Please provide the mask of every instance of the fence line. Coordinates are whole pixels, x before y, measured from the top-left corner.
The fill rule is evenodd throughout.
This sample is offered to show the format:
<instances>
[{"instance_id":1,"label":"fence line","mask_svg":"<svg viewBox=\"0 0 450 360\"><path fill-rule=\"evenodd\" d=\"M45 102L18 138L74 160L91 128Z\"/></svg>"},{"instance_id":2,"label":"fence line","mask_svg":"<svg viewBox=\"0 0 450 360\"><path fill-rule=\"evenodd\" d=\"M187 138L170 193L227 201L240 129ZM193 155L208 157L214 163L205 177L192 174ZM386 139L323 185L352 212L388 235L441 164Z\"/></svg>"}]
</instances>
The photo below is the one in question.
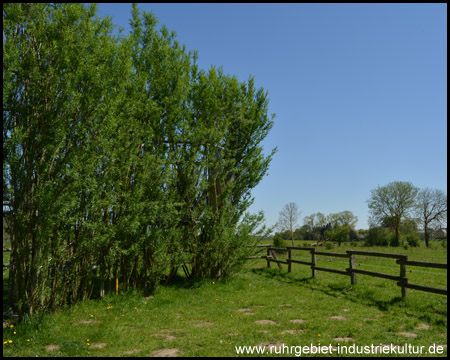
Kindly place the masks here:
<instances>
[{"instance_id":1,"label":"fence line","mask_svg":"<svg viewBox=\"0 0 450 360\"><path fill-rule=\"evenodd\" d=\"M349 276L351 280L351 284L357 284L357 274L383 278L386 279L396 281L398 286L401 288L402 297L407 297L407 289L412 289L444 295L447 295L447 289L443 289L408 283L406 266L434 268L441 269L447 269L447 263L439 263L416 261L409 260L407 255L383 253L366 251L347 250L345 254L316 251L317 248L289 246L285 248L276 248L269 244L255 246L263 249L258 251L260 252L266 249L266 256L253 256L248 259L262 258L267 260L267 267L271 267L272 262L276 263L281 270L283 264L288 264L288 272L292 272L292 264L297 264L310 266L313 278L317 276L317 271L324 271L342 275ZM366 270L356 269L356 256L364 256L379 257L395 259L400 268L399 276ZM344 270L341 270L316 266L316 255L343 258L349 259L349 267ZM292 254L293 250L309 251L311 256L311 261L302 261L293 259ZM277 258L276 252L287 252L288 257L285 261Z\"/></svg>"}]
</instances>

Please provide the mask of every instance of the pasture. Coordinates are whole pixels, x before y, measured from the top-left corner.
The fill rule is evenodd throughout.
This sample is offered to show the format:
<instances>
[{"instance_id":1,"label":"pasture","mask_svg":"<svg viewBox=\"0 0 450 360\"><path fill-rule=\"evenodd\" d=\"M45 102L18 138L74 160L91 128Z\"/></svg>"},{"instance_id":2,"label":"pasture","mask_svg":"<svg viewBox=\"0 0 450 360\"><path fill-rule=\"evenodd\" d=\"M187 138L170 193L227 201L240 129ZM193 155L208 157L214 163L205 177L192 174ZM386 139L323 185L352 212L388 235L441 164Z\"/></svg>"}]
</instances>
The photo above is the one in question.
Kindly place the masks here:
<instances>
[{"instance_id":1,"label":"pasture","mask_svg":"<svg viewBox=\"0 0 450 360\"><path fill-rule=\"evenodd\" d=\"M408 298L402 298L399 288L394 281L358 275L358 283L352 286L348 277L319 271L316 278L311 278L311 269L307 266L294 264L291 273L287 273L287 266L267 268L266 260L249 260L244 269L233 277L224 281L187 282L181 275L169 284L159 287L154 296L146 298L136 292L107 295L104 299L90 300L53 313L26 319L19 323L9 320L3 321L3 356L203 356L237 356L235 346L302 346L311 344L324 346L351 345L365 346L385 344L422 346L445 345L442 357L447 355L447 296L408 289ZM432 248L364 248L364 250L404 254L411 260L447 263L447 251L435 242ZM408 276L414 283L446 289L447 276L444 269L408 268ZM374 258L361 258L359 266L363 269L398 274L398 266L392 259ZM346 259L318 257L318 265L340 269L349 265ZM339 252L351 249L363 250L359 247L342 246L326 251ZM5 281L9 274L5 270L3 279L5 300ZM387 354L386 356L407 356L399 354Z\"/></svg>"}]
</instances>

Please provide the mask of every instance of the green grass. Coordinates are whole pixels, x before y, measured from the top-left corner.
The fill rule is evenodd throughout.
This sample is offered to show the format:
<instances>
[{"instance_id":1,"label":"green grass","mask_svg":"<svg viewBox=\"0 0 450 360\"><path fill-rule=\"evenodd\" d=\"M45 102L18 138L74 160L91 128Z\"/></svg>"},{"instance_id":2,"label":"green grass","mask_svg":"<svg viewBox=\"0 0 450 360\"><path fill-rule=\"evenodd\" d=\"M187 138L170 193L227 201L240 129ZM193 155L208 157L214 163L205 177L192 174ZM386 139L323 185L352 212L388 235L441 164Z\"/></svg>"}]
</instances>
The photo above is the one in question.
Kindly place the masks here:
<instances>
[{"instance_id":1,"label":"green grass","mask_svg":"<svg viewBox=\"0 0 450 360\"><path fill-rule=\"evenodd\" d=\"M153 298L147 299L135 292L108 296L101 300L91 300L54 313L26 319L3 329L3 341L14 341L3 346L3 356L147 356L160 349L178 349L178 356L236 356L235 346L251 346L261 344L283 344L290 346L344 344L339 338L351 338L347 345L407 344L429 346L433 344L447 344L447 297L408 289L408 298L402 300L400 289L394 281L358 275L358 284L351 286L348 276L321 272L313 280L308 266L294 264L292 273L287 274L287 267L267 269L265 260L250 260L245 269L231 279L214 283L210 281L187 283L180 277L168 285L160 287ZM406 254L410 260L447 262L446 249L422 249L356 248L363 250ZM446 271L423 268L412 268L413 283L446 288ZM361 257L361 267L376 271L397 274L399 266L392 260ZM348 266L346 259L328 262L334 258L318 257L318 266L344 268ZM273 320L276 324L255 324L256 320ZM342 246L327 251L342 252L350 248ZM417 334L415 338L407 337L402 333ZM341 316L346 319L332 319L333 316ZM296 319L305 321L300 323L290 322ZM296 333L287 333L286 330L296 330Z\"/></svg>"}]
</instances>

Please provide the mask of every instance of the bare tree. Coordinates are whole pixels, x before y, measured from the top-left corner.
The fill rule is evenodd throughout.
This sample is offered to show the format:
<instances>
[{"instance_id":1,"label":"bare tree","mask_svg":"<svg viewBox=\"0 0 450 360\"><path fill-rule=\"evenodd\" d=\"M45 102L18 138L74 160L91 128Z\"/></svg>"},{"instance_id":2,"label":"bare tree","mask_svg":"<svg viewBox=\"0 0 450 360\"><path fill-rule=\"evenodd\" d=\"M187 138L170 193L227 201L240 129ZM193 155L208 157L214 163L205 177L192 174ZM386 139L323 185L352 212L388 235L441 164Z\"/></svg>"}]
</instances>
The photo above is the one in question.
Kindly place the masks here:
<instances>
[{"instance_id":1,"label":"bare tree","mask_svg":"<svg viewBox=\"0 0 450 360\"><path fill-rule=\"evenodd\" d=\"M291 238L293 247L294 245L294 234L295 228L298 224L298 218L301 212L299 211L298 206L292 202L285 205L279 215L279 220L277 225L281 231L289 231Z\"/></svg>"},{"instance_id":2,"label":"bare tree","mask_svg":"<svg viewBox=\"0 0 450 360\"><path fill-rule=\"evenodd\" d=\"M440 223L446 220L447 214L447 195L441 190L425 188L420 191L417 198L417 204L416 213L419 219L423 226L426 246L429 247L430 231L430 226L434 223L442 224Z\"/></svg>"}]
</instances>

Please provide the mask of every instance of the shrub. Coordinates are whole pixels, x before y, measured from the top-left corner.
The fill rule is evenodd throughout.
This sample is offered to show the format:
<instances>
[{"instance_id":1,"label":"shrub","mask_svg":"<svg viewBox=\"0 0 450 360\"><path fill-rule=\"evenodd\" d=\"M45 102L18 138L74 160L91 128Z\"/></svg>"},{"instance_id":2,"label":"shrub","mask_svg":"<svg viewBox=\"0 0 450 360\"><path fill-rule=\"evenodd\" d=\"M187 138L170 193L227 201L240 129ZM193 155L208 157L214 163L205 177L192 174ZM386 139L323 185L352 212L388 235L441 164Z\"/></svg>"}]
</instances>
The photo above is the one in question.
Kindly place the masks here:
<instances>
[{"instance_id":1,"label":"shrub","mask_svg":"<svg viewBox=\"0 0 450 360\"><path fill-rule=\"evenodd\" d=\"M402 236L402 240L403 244L407 244L412 247L419 247L420 245L420 237L418 233L410 233Z\"/></svg>"},{"instance_id":2,"label":"shrub","mask_svg":"<svg viewBox=\"0 0 450 360\"><path fill-rule=\"evenodd\" d=\"M273 242L274 246L279 248L283 248L287 245L285 245L285 241L282 235L278 233L276 234L275 234L273 238Z\"/></svg>"},{"instance_id":3,"label":"shrub","mask_svg":"<svg viewBox=\"0 0 450 360\"><path fill-rule=\"evenodd\" d=\"M371 246L387 246L392 245L395 241L395 234L387 229L383 228L377 228L371 228L366 239L366 245Z\"/></svg>"}]
</instances>

